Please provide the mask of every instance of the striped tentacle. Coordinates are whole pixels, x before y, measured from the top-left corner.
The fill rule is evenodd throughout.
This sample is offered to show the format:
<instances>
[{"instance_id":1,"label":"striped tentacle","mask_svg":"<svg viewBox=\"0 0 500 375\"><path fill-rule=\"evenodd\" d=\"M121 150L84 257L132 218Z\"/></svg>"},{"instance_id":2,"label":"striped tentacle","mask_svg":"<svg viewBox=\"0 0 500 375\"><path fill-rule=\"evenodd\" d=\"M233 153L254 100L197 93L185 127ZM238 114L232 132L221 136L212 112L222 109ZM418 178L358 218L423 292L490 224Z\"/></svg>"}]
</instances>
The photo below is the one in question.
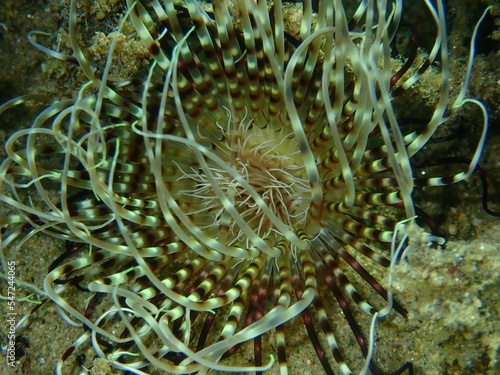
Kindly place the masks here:
<instances>
[{"instance_id":1,"label":"striped tentacle","mask_svg":"<svg viewBox=\"0 0 500 375\"><path fill-rule=\"evenodd\" d=\"M397 221L414 216L412 187L453 183L466 177L476 165L486 130L467 172L450 177L413 178L410 160L426 145L437 130L465 101L463 89L455 102L450 104L444 13L440 0L435 7L425 0L437 27L437 38L425 63L411 74L391 72L390 46L401 18L402 1L360 1L350 19L341 0L319 2L317 14L312 11L312 1L305 0L299 25L286 25L282 1L238 0L233 4L240 14L232 14L226 1L214 0L207 11L199 1L127 1L128 11L117 30L121 29L128 16L153 59L145 80L133 79L134 85L113 85L106 82L114 58L113 43L101 77L78 45L76 0L71 2L70 37L75 56L90 81L74 99L53 103L35 119L32 128L19 131L6 144L8 158L0 167L0 182L10 187L13 195L0 197L20 213L0 220L4 224L30 223L32 229L93 246L89 255L68 253L63 264L50 271L43 282L46 293L64 312L66 320L77 319L87 330L62 356L58 372L74 350L89 340L98 354L120 370L141 373L154 369L171 373L206 373L210 371L265 371L272 365L266 340L274 329L281 375L287 374L289 321L300 315L325 373L332 374L335 366L344 375L353 373L337 330L337 316L328 316L335 309L342 314L359 346L360 358L371 356L358 319L369 319L391 297L370 272L371 266L379 273L391 265L386 249L396 241L404 241L406 233L397 231ZM430 121L410 123L409 131L397 118L394 97L410 90L442 51L441 97ZM231 367L228 358L240 347L253 339L254 365ZM22 194L36 190L44 209L37 210ZM74 287L90 298L85 305L67 296ZM0 112L31 98L26 97L3 104ZM60 187L59 202L49 194L51 184ZM2 240L3 247L22 233L21 228ZM392 307L404 317L408 312L394 301ZM90 85L97 91L85 96ZM330 305L331 295L340 307Z\"/></svg>"}]
</instances>

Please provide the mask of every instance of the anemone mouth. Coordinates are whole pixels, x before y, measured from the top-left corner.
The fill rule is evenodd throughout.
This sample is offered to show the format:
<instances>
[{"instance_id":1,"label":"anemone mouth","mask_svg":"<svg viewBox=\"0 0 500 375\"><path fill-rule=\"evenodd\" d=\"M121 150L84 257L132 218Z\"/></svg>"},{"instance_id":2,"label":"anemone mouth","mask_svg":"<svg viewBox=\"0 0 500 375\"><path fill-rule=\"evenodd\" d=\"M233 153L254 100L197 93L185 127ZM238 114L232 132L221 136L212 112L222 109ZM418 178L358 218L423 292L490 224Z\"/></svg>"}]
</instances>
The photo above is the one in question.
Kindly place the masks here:
<instances>
[{"instance_id":1,"label":"anemone mouth","mask_svg":"<svg viewBox=\"0 0 500 375\"><path fill-rule=\"evenodd\" d=\"M226 126L219 126L222 136L221 140L215 143L214 151L231 169L232 173L215 166L211 167L215 181L241 217L260 238L266 239L275 238L271 242L275 244L282 235L272 221L277 220L291 229L302 227L308 218L308 212L311 201L311 189L300 154L292 132L287 133L284 127L275 131L271 126L259 127L252 123L251 119L245 118L238 120L229 117ZM220 236L227 231L230 235L227 245L242 244L249 245L242 231L225 210L203 168L199 166L191 166L189 171L183 171L179 180L183 180L187 184L180 194L189 202L187 214L204 217L206 223L202 228ZM254 197L256 195L277 217L272 219L264 212ZM244 186L238 179L234 178L235 173L247 182Z\"/></svg>"}]
</instances>

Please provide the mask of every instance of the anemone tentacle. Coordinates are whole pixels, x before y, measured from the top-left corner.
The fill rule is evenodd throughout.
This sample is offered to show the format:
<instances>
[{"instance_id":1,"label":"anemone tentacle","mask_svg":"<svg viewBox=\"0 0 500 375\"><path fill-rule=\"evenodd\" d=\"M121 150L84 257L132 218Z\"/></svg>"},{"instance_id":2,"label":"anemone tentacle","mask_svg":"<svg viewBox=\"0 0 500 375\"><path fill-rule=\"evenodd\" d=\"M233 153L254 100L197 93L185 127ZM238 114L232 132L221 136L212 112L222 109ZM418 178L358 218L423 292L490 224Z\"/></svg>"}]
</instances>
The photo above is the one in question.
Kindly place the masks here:
<instances>
[{"instance_id":1,"label":"anemone tentacle","mask_svg":"<svg viewBox=\"0 0 500 375\"><path fill-rule=\"evenodd\" d=\"M402 1L360 1L352 15L347 15L341 0L321 1L315 13L310 0L303 1L301 23L290 26L284 16L282 1L238 0L230 7L225 1L213 0L210 6L199 1L127 1L128 9L118 29L129 19L153 59L145 79L135 86L110 84L107 79L115 57L113 42L101 77L78 44L76 0L71 0L70 37L74 55L89 80L76 99L55 102L37 116L31 128L16 132L6 144L7 157L0 167L0 184L12 191L0 198L19 212L1 220L1 224L16 228L2 239L2 251L27 228L67 240L92 246L90 253L63 257L45 277L44 291L70 321L77 320L86 331L63 355L56 371L60 373L73 352L89 341L97 354L118 369L138 374L158 370L179 374L215 371L260 372L273 367L274 357L266 342L274 331L279 372L287 375L289 354L286 344L291 320L300 316L325 373L381 372L371 360L372 351L360 320L369 322L388 306L404 317L407 312L371 273L385 273L394 262L387 249L404 246L408 235L398 222L413 223L416 211L412 195L415 186L436 186L460 181L475 171L488 128L486 111L481 138L467 170L450 177L415 178L411 161L461 105L475 100L464 98L472 67L470 59L465 83L456 102L450 101L445 20L442 1L424 1L437 29L434 46L422 66L413 66L413 74L394 74L390 44L395 38L403 10ZM416 123L411 130L402 126L394 99L410 90L439 55L441 60L441 94L430 120ZM231 355L249 340L254 340L254 364L231 364ZM358 348L346 348L336 320L344 319ZM34 208L25 192L37 193L44 208ZM358 350L360 363L346 363L346 351ZM0 106L1 112L34 97L28 96ZM70 294L77 288L88 302L75 301ZM57 202L48 192L56 185L60 193Z\"/></svg>"}]
</instances>

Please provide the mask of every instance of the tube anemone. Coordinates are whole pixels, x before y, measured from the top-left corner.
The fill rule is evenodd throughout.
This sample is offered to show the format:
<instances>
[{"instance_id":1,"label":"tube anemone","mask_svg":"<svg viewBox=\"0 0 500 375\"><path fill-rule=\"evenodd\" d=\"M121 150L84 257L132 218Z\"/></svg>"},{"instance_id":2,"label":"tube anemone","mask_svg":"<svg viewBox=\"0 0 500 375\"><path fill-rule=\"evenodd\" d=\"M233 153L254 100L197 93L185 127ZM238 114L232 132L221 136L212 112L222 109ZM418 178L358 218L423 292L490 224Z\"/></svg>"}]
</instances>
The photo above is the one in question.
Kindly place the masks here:
<instances>
[{"instance_id":1,"label":"tube anemone","mask_svg":"<svg viewBox=\"0 0 500 375\"><path fill-rule=\"evenodd\" d=\"M238 0L230 8L225 1L213 1L211 6L195 1L127 1L128 11L118 28L119 32L128 18L153 59L146 76L135 80L133 87L107 82L115 57L112 42L104 69L96 70L78 45L76 1L71 1L70 30L74 56L89 80L76 98L55 102L39 114L31 128L18 131L6 143L7 158L0 167L0 182L11 191L0 198L19 213L2 219L2 224L14 229L2 239L2 251L28 227L62 239L90 247L90 251L63 255L44 278L44 291L70 321L78 321L86 331L62 356L57 373L74 350L90 342L96 354L118 369L138 374L160 371L177 374L204 373L211 371L253 372L278 367L281 374L288 374L290 320L301 317L325 373L381 372L372 360L373 338L362 326L393 308L402 316L408 315L372 274L386 274L395 263L396 249L404 250L407 236L404 225L413 222L416 215L412 195L415 186L442 185L464 180L475 170L484 144L488 122L483 105L465 96L472 66L471 58L466 80L455 102L450 100L445 21L442 2L424 1L436 27L436 40L424 64L394 73L390 47L402 16L402 1L361 1L352 15L347 14L340 0L320 1L317 12L313 12L311 1L303 1L301 23L293 26L285 21L282 1ZM415 178L410 158L420 153L440 127L466 102L478 104L485 114L482 133L468 170L450 177ZM440 97L428 122L402 127L393 97L410 90L438 56L441 62ZM254 342L253 364L234 365L229 357L249 340ZM349 327L354 349L339 333L340 319ZM34 208L25 192L36 193L44 207ZM359 361L348 364L344 357L356 349ZM56 184L60 193L56 201L47 191ZM0 112L29 98L4 103ZM70 297L76 288L86 302ZM442 241L429 234L427 241ZM274 332L274 344L267 343Z\"/></svg>"}]
</instances>

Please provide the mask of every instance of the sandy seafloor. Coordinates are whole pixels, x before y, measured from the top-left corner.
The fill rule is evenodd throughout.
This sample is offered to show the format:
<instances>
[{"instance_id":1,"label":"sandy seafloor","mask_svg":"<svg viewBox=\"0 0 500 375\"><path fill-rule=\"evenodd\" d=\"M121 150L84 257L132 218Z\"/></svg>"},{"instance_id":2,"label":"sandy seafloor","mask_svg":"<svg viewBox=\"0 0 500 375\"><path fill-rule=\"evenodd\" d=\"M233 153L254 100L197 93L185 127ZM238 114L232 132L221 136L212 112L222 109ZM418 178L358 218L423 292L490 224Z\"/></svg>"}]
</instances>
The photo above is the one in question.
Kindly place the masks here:
<instances>
[{"instance_id":1,"label":"sandy seafloor","mask_svg":"<svg viewBox=\"0 0 500 375\"><path fill-rule=\"evenodd\" d=\"M500 219L487 215L481 207L481 186L477 177L473 177L453 187L429 188L416 194L417 203L435 219L449 240L445 248L435 249L419 243L419 231L412 235L412 247L406 262L402 262L394 271L394 286L398 301L410 311L408 321L394 314L378 323L375 360L389 373L408 360L414 363L414 375L481 374L500 374L499 354L500 338L499 302L500 286L500 260L498 248L500 241ZM26 93L40 93L59 99L74 96L83 81L83 76L76 66L54 60L32 47L26 40L27 31L34 29L61 35L61 50L68 51L65 37L67 6L60 0L20 1L0 0L0 103ZM470 95L484 101L490 110L491 128L481 165L488 174L491 208L500 211L500 126L500 74L498 29L491 16L488 35L496 29L496 41L482 36L486 54L477 56ZM26 351L12 373L43 375L52 374L59 357L81 333L81 329L68 326L58 315L53 304L48 303L33 316L28 327L18 334L24 336L19 350ZM55 258L64 251L64 244L41 234L29 240L16 254L6 250L7 257L18 262L17 277L40 287L46 270ZM474 22L486 6L496 2L455 0L448 3L453 68L463 70L468 41ZM88 15L86 36L96 35L91 50L96 58L102 58L102 49L116 21L112 14L118 1L82 1L79 8ZM295 334L288 340L291 374L321 374L322 370L299 319L287 325ZM2 142L15 130L29 126L31 120L44 106L31 104L11 110L0 116L0 138ZM467 107L458 114L467 132L477 133L481 123L478 112ZM119 374L102 360L92 362L93 354L91 349L85 352L85 367L93 366L91 374ZM467 135L448 146L452 155L470 155L474 138ZM0 343L6 345L6 301L0 301ZM123 75L133 74L148 63L143 51L139 51L138 63L125 65L130 69ZM430 80L419 87L422 100L431 100L435 88ZM65 368L65 374L86 373L73 358L71 367ZM235 358L245 364L252 356L251 352L241 351ZM17 302L16 311L22 313L34 305L28 302ZM0 374L10 373L2 358L0 362ZM10 211L8 207L0 206L0 217ZM57 43L56 38L46 38L53 49ZM1 294L5 294L6 285L2 279L0 286ZM26 296L30 292L21 288L18 296ZM265 374L279 373L276 367ZM351 355L359 355L356 349Z\"/></svg>"}]
</instances>

